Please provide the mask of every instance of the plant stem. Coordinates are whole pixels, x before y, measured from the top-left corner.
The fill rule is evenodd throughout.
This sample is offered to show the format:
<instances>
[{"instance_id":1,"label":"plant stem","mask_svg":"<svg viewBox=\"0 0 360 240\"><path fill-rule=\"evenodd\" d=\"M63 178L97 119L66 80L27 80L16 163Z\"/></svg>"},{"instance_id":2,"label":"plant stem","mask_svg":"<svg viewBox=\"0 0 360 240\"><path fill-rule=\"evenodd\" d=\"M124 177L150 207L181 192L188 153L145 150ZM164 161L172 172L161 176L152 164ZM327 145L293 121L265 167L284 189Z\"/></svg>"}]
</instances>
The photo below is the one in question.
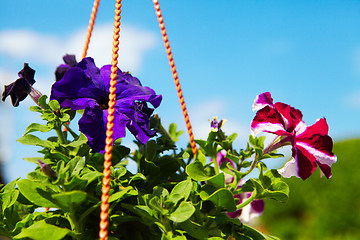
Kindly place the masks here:
<instances>
[{"instance_id":1,"label":"plant stem","mask_svg":"<svg viewBox=\"0 0 360 240\"><path fill-rule=\"evenodd\" d=\"M237 206L237 210L238 210L244 207L249 204L254 200L256 199L256 190L254 190L251 196L244 202Z\"/></svg>"},{"instance_id":2,"label":"plant stem","mask_svg":"<svg viewBox=\"0 0 360 240\"><path fill-rule=\"evenodd\" d=\"M246 175L242 176L244 177L250 173L255 167L258 161L259 156L257 155L259 154L256 154L254 159L253 162L252 162L250 167L249 170L244 173Z\"/></svg>"},{"instance_id":3,"label":"plant stem","mask_svg":"<svg viewBox=\"0 0 360 240\"><path fill-rule=\"evenodd\" d=\"M75 140L76 139L79 137L70 127L68 123L64 123L62 124L72 136Z\"/></svg>"},{"instance_id":4,"label":"plant stem","mask_svg":"<svg viewBox=\"0 0 360 240\"><path fill-rule=\"evenodd\" d=\"M61 144L66 144L66 141L64 137L63 133L61 129L61 124L56 124L55 129L56 132L59 140Z\"/></svg>"},{"instance_id":5,"label":"plant stem","mask_svg":"<svg viewBox=\"0 0 360 240\"><path fill-rule=\"evenodd\" d=\"M217 157L215 156L211 156L211 159L213 159L215 172L216 175L220 173L219 165L217 161Z\"/></svg>"}]
</instances>

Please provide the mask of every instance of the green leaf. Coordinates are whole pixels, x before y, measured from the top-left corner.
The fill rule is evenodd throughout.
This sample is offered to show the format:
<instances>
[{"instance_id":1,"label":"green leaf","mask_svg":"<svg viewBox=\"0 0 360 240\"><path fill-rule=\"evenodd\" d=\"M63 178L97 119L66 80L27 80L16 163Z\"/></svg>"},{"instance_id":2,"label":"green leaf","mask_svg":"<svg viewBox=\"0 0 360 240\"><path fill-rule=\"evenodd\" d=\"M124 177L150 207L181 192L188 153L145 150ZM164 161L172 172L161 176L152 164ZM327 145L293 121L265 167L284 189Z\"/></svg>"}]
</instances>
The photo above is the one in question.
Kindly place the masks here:
<instances>
[{"instance_id":1,"label":"green leaf","mask_svg":"<svg viewBox=\"0 0 360 240\"><path fill-rule=\"evenodd\" d=\"M65 181L64 186L67 191L78 190L84 190L88 183L87 180L82 179L77 176L78 175L73 175L70 179L70 180L68 179Z\"/></svg>"},{"instance_id":2,"label":"green leaf","mask_svg":"<svg viewBox=\"0 0 360 240\"><path fill-rule=\"evenodd\" d=\"M190 177L196 181L205 181L212 177L207 176L204 169L204 165L200 162L198 161L196 161L186 166L186 172L189 176Z\"/></svg>"},{"instance_id":3,"label":"green leaf","mask_svg":"<svg viewBox=\"0 0 360 240\"><path fill-rule=\"evenodd\" d=\"M285 182L279 181L280 182L273 183L269 188L269 189L264 190L264 192L259 196L262 198L270 198L276 200L280 202L287 202L287 201L289 197L289 187Z\"/></svg>"},{"instance_id":4,"label":"green leaf","mask_svg":"<svg viewBox=\"0 0 360 240\"><path fill-rule=\"evenodd\" d=\"M103 176L103 174L99 172L95 171L91 171L89 172L88 172L84 174L80 177L82 180L86 180L87 181L87 185L89 184L98 178L102 176Z\"/></svg>"},{"instance_id":5,"label":"green leaf","mask_svg":"<svg viewBox=\"0 0 360 240\"><path fill-rule=\"evenodd\" d=\"M194 180L199 182L204 181L208 181L218 186L219 187L224 187L225 181L224 173L220 173L217 175L212 176L208 176L205 171L204 168L203 164L197 161L196 161L186 166L186 172L190 178L194 179Z\"/></svg>"},{"instance_id":6,"label":"green leaf","mask_svg":"<svg viewBox=\"0 0 360 240\"><path fill-rule=\"evenodd\" d=\"M217 189L211 186L207 185L205 185L201 190L200 195L201 199L205 201L208 200L212 201L215 205L225 208L228 212L232 212L236 210L236 206L234 198L232 192L228 189L225 188Z\"/></svg>"},{"instance_id":7,"label":"green leaf","mask_svg":"<svg viewBox=\"0 0 360 240\"><path fill-rule=\"evenodd\" d=\"M87 193L85 192L74 190L76 191L64 192L52 195L53 199L55 199L58 206L62 209L67 212L70 212L71 208L75 207L79 205L84 202L87 198Z\"/></svg>"},{"instance_id":8,"label":"green leaf","mask_svg":"<svg viewBox=\"0 0 360 240\"><path fill-rule=\"evenodd\" d=\"M199 149L197 152L196 157L196 161L202 163L202 165L205 165L206 163L206 157L204 153Z\"/></svg>"},{"instance_id":9,"label":"green leaf","mask_svg":"<svg viewBox=\"0 0 360 240\"><path fill-rule=\"evenodd\" d=\"M145 156L147 160L147 161L152 162L154 161L157 155L157 148L156 141L152 140L148 141L145 145Z\"/></svg>"},{"instance_id":10,"label":"green leaf","mask_svg":"<svg viewBox=\"0 0 360 240\"><path fill-rule=\"evenodd\" d=\"M38 102L40 106L44 109L48 109L50 108L48 104L46 102L47 97L46 95L42 95L39 99Z\"/></svg>"},{"instance_id":11,"label":"green leaf","mask_svg":"<svg viewBox=\"0 0 360 240\"><path fill-rule=\"evenodd\" d=\"M155 186L153 189L153 194L158 197L163 201L167 200L169 197L169 193L167 189L160 186Z\"/></svg>"},{"instance_id":12,"label":"green leaf","mask_svg":"<svg viewBox=\"0 0 360 240\"><path fill-rule=\"evenodd\" d=\"M60 105L58 101L56 100L50 100L49 103L50 108L54 111L56 111L56 110L60 109Z\"/></svg>"},{"instance_id":13,"label":"green leaf","mask_svg":"<svg viewBox=\"0 0 360 240\"><path fill-rule=\"evenodd\" d=\"M33 112L38 112L42 113L43 111L43 109L41 107L37 106L31 106L30 105L29 110Z\"/></svg>"},{"instance_id":14,"label":"green leaf","mask_svg":"<svg viewBox=\"0 0 360 240\"><path fill-rule=\"evenodd\" d=\"M42 184L37 182L31 181L27 179L22 179L17 182L17 185L20 191L25 197L27 199L37 205L43 207L57 208L59 206L58 205L54 203L54 199L50 196L55 192L51 189L46 187Z\"/></svg>"},{"instance_id":15,"label":"green leaf","mask_svg":"<svg viewBox=\"0 0 360 240\"><path fill-rule=\"evenodd\" d=\"M253 240L265 240L272 239L270 238L269 238L262 233L251 227L246 225L243 225L243 226L240 230L243 234L249 237ZM273 239L277 239L275 238L273 238Z\"/></svg>"},{"instance_id":16,"label":"green leaf","mask_svg":"<svg viewBox=\"0 0 360 240\"><path fill-rule=\"evenodd\" d=\"M3 193L10 191L13 191L15 188L15 186L17 182L19 179L19 178L16 179L7 184L3 187L1 188L0 192Z\"/></svg>"},{"instance_id":17,"label":"green leaf","mask_svg":"<svg viewBox=\"0 0 360 240\"><path fill-rule=\"evenodd\" d=\"M141 205L134 206L132 205L123 203L123 204L120 205L127 209L134 212L138 215L143 218L143 223L149 226L150 226L154 223L155 219L153 216L154 214L154 210L153 210L147 206Z\"/></svg>"},{"instance_id":18,"label":"green leaf","mask_svg":"<svg viewBox=\"0 0 360 240\"><path fill-rule=\"evenodd\" d=\"M4 213L6 208L8 208L12 206L16 202L19 195L19 191L15 189L11 190L13 191L7 191L3 193L1 193L0 198L1 196L2 207L1 207L3 215Z\"/></svg>"},{"instance_id":19,"label":"green leaf","mask_svg":"<svg viewBox=\"0 0 360 240\"><path fill-rule=\"evenodd\" d=\"M282 181L282 177L278 172L277 170L273 169L266 171L264 175L260 175L260 180L262 184L265 189L263 193L258 197L263 198L270 198L281 202L285 202L288 200L289 196L289 187L286 183Z\"/></svg>"},{"instance_id":20,"label":"green leaf","mask_svg":"<svg viewBox=\"0 0 360 240\"><path fill-rule=\"evenodd\" d=\"M50 224L48 224L44 221L39 221L27 228L22 229L22 230L19 234L14 237L14 239L18 239L29 238L35 240L51 239L52 240L60 240L64 238L70 231L69 229L63 228L58 227Z\"/></svg>"},{"instance_id":21,"label":"green leaf","mask_svg":"<svg viewBox=\"0 0 360 240\"><path fill-rule=\"evenodd\" d=\"M69 165L68 171L73 175L78 175L82 169L83 169L85 165L84 161L81 157L77 156L73 158L67 165Z\"/></svg>"},{"instance_id":22,"label":"green leaf","mask_svg":"<svg viewBox=\"0 0 360 240\"><path fill-rule=\"evenodd\" d=\"M168 213L168 209L163 208L163 206L162 206L160 198L156 196L154 196L150 199L149 203L149 207L151 207L151 209L158 211L160 214L165 215Z\"/></svg>"},{"instance_id":23,"label":"green leaf","mask_svg":"<svg viewBox=\"0 0 360 240\"><path fill-rule=\"evenodd\" d=\"M187 220L181 223L178 223L178 226L182 229L186 231L189 235L197 239L203 239L208 238L208 231L201 225L190 220ZM222 240L221 237L220 240Z\"/></svg>"},{"instance_id":24,"label":"green leaf","mask_svg":"<svg viewBox=\"0 0 360 240\"><path fill-rule=\"evenodd\" d=\"M73 147L75 148L87 143L88 140L86 136L82 133L81 132L78 138L78 139L75 140L68 144L64 145L65 146L69 147Z\"/></svg>"},{"instance_id":25,"label":"green leaf","mask_svg":"<svg viewBox=\"0 0 360 240\"><path fill-rule=\"evenodd\" d=\"M183 222L187 220L192 216L195 211L195 207L190 203L188 202L182 202L176 210L170 214L169 219L175 222L179 223Z\"/></svg>"},{"instance_id":26,"label":"green leaf","mask_svg":"<svg viewBox=\"0 0 360 240\"><path fill-rule=\"evenodd\" d=\"M43 132L47 132L53 129L47 125L42 125L37 123L33 123L29 125L26 129L24 135L25 135L31 132L38 131Z\"/></svg>"},{"instance_id":27,"label":"green leaf","mask_svg":"<svg viewBox=\"0 0 360 240\"><path fill-rule=\"evenodd\" d=\"M133 189L133 187L131 186L129 186L124 189L111 195L109 198L108 202L110 203L114 201L119 201L124 198L125 194L127 194L132 190L134 190L131 195L137 195L137 191Z\"/></svg>"},{"instance_id":28,"label":"green leaf","mask_svg":"<svg viewBox=\"0 0 360 240\"><path fill-rule=\"evenodd\" d=\"M220 173L208 179L208 182L213 184L218 187L223 188L225 187L225 174L222 172L220 172Z\"/></svg>"},{"instance_id":29,"label":"green leaf","mask_svg":"<svg viewBox=\"0 0 360 240\"><path fill-rule=\"evenodd\" d=\"M173 205L176 205L178 201L182 199L185 201L187 200L191 192L193 186L191 180L185 180L181 182L175 185L175 186L172 190L169 197L169 200L175 204Z\"/></svg>"},{"instance_id":30,"label":"green leaf","mask_svg":"<svg viewBox=\"0 0 360 240\"><path fill-rule=\"evenodd\" d=\"M18 139L17 141L25 145L33 145L48 148L52 149L56 147L55 146L54 143L50 142L51 141L46 141L42 140L35 136L30 134L27 134Z\"/></svg>"}]
</instances>

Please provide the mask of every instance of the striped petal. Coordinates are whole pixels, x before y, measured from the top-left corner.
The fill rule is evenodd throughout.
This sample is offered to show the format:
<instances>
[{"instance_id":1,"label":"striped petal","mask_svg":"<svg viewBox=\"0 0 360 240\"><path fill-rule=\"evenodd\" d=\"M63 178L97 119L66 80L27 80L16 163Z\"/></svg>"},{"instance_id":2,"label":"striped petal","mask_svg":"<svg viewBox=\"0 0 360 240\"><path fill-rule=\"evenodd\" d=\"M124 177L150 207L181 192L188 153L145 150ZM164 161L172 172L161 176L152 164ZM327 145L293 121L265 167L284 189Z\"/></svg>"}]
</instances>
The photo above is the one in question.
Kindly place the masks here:
<instances>
[{"instance_id":1,"label":"striped petal","mask_svg":"<svg viewBox=\"0 0 360 240\"><path fill-rule=\"evenodd\" d=\"M266 92L259 95L257 95L254 101L253 106L253 111L257 111L265 107L266 106L270 105L271 107L273 104L273 99L271 98L271 94L270 92Z\"/></svg>"},{"instance_id":2,"label":"striped petal","mask_svg":"<svg viewBox=\"0 0 360 240\"><path fill-rule=\"evenodd\" d=\"M251 131L253 136L256 136L258 133L263 132L275 133L280 131L281 132L286 132L285 128L284 127L284 122L282 116L273 108L269 106L266 106L260 110L256 113L256 115L251 124Z\"/></svg>"}]
</instances>

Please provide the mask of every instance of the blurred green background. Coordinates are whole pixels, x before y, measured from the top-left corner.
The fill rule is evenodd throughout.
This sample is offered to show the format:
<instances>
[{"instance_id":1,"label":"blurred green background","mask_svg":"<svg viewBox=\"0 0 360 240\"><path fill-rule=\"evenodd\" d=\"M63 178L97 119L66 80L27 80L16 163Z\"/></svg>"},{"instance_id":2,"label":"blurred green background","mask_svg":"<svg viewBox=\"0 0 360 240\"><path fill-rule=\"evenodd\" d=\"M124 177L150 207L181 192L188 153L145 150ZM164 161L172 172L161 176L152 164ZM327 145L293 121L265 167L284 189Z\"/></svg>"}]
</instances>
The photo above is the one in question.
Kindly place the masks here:
<instances>
[{"instance_id":1,"label":"blurred green background","mask_svg":"<svg viewBox=\"0 0 360 240\"><path fill-rule=\"evenodd\" d=\"M333 165L332 170L333 177L329 179L324 178L319 178L319 169L310 178L305 181L294 177L284 180L289 184L290 190L290 197L288 202L284 204L270 200L266 202L264 213L260 220L260 224L264 231L283 240L307 240L311 239L322 240L360 240L360 166L360 139L354 139L334 143L334 151L338 158L338 162Z\"/></svg>"}]
</instances>

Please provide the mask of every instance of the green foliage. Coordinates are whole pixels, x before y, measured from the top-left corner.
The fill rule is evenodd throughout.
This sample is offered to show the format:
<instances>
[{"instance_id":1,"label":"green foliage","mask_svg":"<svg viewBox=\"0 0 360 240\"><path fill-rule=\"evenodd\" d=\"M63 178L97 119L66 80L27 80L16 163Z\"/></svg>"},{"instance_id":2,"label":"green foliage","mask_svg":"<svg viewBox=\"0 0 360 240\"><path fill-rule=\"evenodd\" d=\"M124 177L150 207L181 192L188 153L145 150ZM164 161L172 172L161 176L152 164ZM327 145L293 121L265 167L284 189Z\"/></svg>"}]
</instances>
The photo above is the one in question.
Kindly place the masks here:
<instances>
[{"instance_id":1,"label":"green foliage","mask_svg":"<svg viewBox=\"0 0 360 240\"><path fill-rule=\"evenodd\" d=\"M272 199L284 202L288 199L289 188L276 171L268 170L261 160L265 158L276 157L274 153L263 155L264 139L251 137L246 149L234 150L232 144L237 135L226 136L221 129L216 132L210 132L207 140L196 140L200 147L198 153L194 156L190 148L178 149L175 145L183 131L178 131L176 124L171 124L167 130L162 126L159 116L153 116L150 124L160 135L143 145L138 144L138 149L132 152L118 140L113 145L113 154L110 178L109 209L109 239L208 239L212 240L223 239L242 239L251 240L274 239L242 223L237 219L230 219L226 213L235 211L245 206L255 199ZM58 102L53 100L47 103L45 95L39 99L40 106L31 107L32 111L39 112L46 124L30 124L22 137L18 141L24 144L38 147L42 157L25 159L37 164L35 170L27 175L27 179L17 179L2 188L0 194L0 235L15 239L95 239L98 235L104 155L90 151L85 134L78 135L67 125L77 113L67 108L61 108ZM226 152L226 157L235 162L235 167L228 163L219 166L215 160L208 163L210 158L214 160L223 148ZM256 166L259 170L259 179L252 178L240 188L240 180L247 176ZM252 191L252 197L239 205L233 195ZM127 161L133 161L138 165L137 173L133 174L126 170ZM45 140L33 134L55 131L56 135ZM67 133L61 130L65 126L73 138L68 138ZM230 183L226 181L226 174L234 178Z\"/></svg>"},{"instance_id":2,"label":"green foliage","mask_svg":"<svg viewBox=\"0 0 360 240\"><path fill-rule=\"evenodd\" d=\"M288 204L283 204L271 201L266 202L266 210L262 217L262 223L269 231L282 239L291 240L305 240L309 239L328 240L355 240L359 239L360 233L360 193L359 188L360 176L358 172L360 168L360 154L359 149L360 143L360 139L356 139L334 143L334 152L338 157L339 161L332 166L332 179L319 178L319 172L314 174L309 179L303 181L294 177L285 181L290 185L291 192Z\"/></svg>"}]
</instances>

